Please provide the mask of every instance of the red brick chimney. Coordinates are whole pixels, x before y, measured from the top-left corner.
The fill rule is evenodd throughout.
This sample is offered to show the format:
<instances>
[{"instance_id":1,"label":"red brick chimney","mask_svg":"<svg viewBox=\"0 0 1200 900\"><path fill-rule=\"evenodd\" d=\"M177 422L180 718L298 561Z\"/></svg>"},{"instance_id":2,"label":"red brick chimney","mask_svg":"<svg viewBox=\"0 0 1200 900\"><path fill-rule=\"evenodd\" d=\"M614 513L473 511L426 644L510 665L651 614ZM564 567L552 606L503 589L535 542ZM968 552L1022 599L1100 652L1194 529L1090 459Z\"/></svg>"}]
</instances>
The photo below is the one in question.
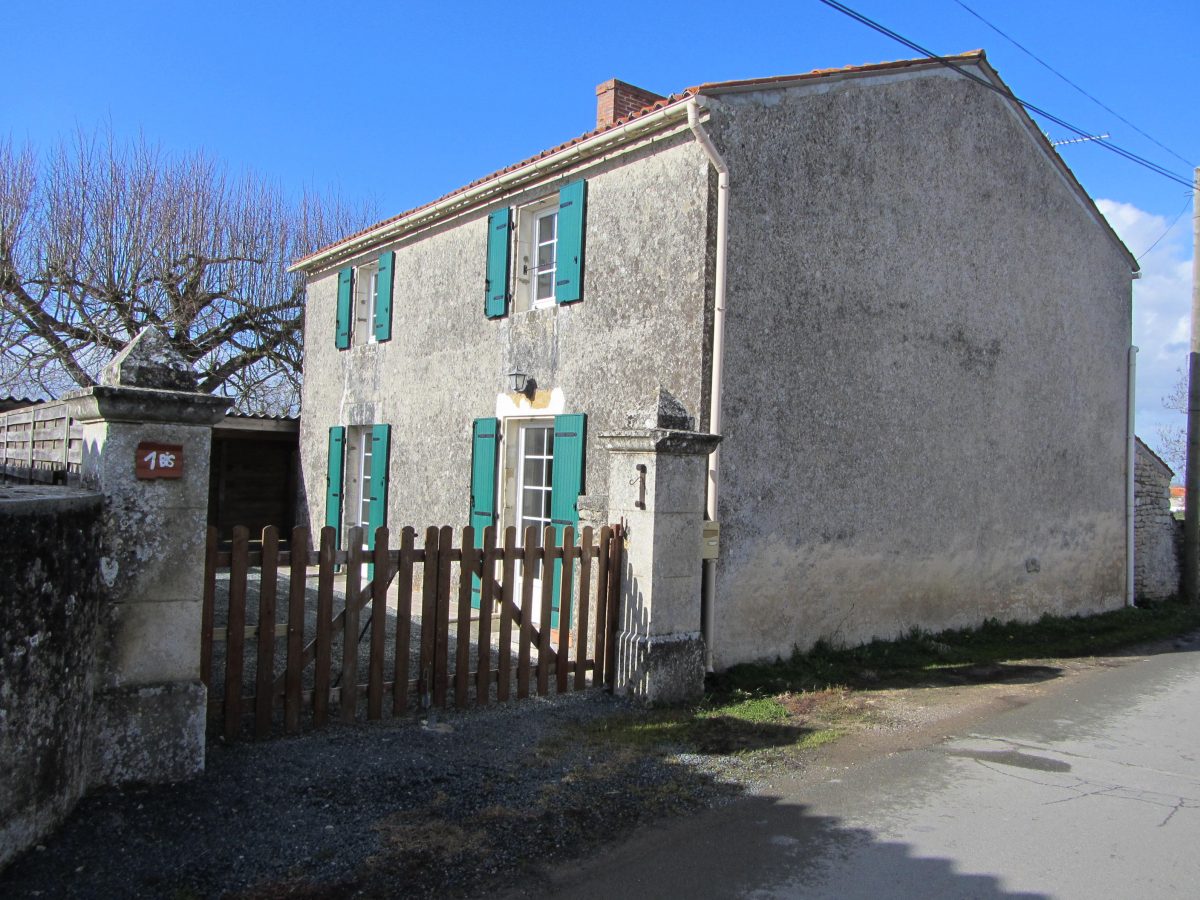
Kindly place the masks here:
<instances>
[{"instance_id":1,"label":"red brick chimney","mask_svg":"<svg viewBox=\"0 0 1200 900\"><path fill-rule=\"evenodd\" d=\"M659 95L615 79L611 79L597 86L597 128L602 128L645 107L665 98Z\"/></svg>"}]
</instances>

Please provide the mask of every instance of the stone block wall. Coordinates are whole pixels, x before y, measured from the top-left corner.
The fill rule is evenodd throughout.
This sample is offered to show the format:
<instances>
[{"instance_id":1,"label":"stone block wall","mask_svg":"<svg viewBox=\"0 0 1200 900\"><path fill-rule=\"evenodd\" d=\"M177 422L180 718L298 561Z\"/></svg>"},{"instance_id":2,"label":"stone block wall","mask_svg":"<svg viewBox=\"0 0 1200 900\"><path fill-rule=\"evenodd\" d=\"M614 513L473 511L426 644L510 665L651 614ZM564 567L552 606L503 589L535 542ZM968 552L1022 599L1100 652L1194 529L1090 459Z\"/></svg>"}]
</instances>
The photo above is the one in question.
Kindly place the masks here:
<instances>
[{"instance_id":1,"label":"stone block wall","mask_svg":"<svg viewBox=\"0 0 1200 900\"><path fill-rule=\"evenodd\" d=\"M1180 571L1178 554L1181 524L1175 520L1169 509L1169 488L1174 472L1139 439L1136 443L1135 478L1135 557L1134 588L1136 601L1156 601L1177 595L1179 588Z\"/></svg>"},{"instance_id":2,"label":"stone block wall","mask_svg":"<svg viewBox=\"0 0 1200 900\"><path fill-rule=\"evenodd\" d=\"M101 384L66 395L70 417L83 426L81 481L87 490L0 486L0 751L0 866L61 821L88 787L100 785L181 780L203 770L206 691L199 679L200 614L211 429L230 403L227 399L194 392L196 375L160 332L147 327L103 370ZM146 477L138 468L143 442L172 445L173 478Z\"/></svg>"},{"instance_id":3,"label":"stone block wall","mask_svg":"<svg viewBox=\"0 0 1200 900\"><path fill-rule=\"evenodd\" d=\"M98 623L107 592L100 574L102 497L98 494L64 487L0 486L0 630L0 867L64 819L88 787L95 721L94 696Z\"/></svg>"}]
</instances>

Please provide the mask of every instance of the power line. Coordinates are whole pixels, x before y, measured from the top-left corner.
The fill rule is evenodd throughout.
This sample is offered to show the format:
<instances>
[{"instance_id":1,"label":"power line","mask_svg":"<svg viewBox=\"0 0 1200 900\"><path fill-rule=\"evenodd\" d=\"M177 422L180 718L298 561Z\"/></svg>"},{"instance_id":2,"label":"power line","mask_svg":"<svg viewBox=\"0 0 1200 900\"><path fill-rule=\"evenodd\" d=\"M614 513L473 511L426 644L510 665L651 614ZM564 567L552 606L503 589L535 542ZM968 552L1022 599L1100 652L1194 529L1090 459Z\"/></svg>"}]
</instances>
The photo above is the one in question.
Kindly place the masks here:
<instances>
[{"instance_id":1,"label":"power line","mask_svg":"<svg viewBox=\"0 0 1200 900\"><path fill-rule=\"evenodd\" d=\"M964 69L947 58L938 55L877 22L835 0L819 0L824 4L942 65L978 84L1020 105L1024 108L1082 137L1092 136L1089 132L1071 124L1053 114L1017 97L1012 91ZM1160 165L1107 141L1095 141L1100 146L1138 165L1190 189L1192 183Z\"/></svg>"},{"instance_id":2,"label":"power line","mask_svg":"<svg viewBox=\"0 0 1200 900\"><path fill-rule=\"evenodd\" d=\"M1030 50L960 0L953 0L957 5L976 18L1077 91L1162 149L1190 167L1195 165L1148 134L1057 70Z\"/></svg>"},{"instance_id":3,"label":"power line","mask_svg":"<svg viewBox=\"0 0 1200 900\"><path fill-rule=\"evenodd\" d=\"M1139 262L1172 231L1193 200L1189 195L1185 200L1184 205L1176 216L1160 236L1136 258Z\"/></svg>"}]
</instances>

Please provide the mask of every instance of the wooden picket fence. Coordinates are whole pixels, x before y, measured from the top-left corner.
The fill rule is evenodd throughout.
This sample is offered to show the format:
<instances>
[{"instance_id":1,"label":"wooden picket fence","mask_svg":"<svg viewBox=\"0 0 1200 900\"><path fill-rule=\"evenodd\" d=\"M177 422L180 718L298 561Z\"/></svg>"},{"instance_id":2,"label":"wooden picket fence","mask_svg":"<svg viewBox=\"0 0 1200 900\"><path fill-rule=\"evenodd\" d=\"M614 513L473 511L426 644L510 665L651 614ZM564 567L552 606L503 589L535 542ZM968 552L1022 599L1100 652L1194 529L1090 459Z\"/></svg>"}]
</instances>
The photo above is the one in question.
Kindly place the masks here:
<instances>
[{"instance_id":1,"label":"wooden picket fence","mask_svg":"<svg viewBox=\"0 0 1200 900\"><path fill-rule=\"evenodd\" d=\"M58 401L51 401L0 413L0 476L7 480L28 483L68 483L78 480L82 459L83 427L68 416L68 404Z\"/></svg>"},{"instance_id":2,"label":"wooden picket fence","mask_svg":"<svg viewBox=\"0 0 1200 900\"><path fill-rule=\"evenodd\" d=\"M348 532L349 550L338 550L335 528L323 528L314 549L307 528L295 528L284 550L277 529L269 526L253 544L245 528L234 528L231 548L221 548L215 528L208 529L202 617L201 678L209 690L209 723L231 741L243 735L251 715L255 738L326 726L334 715L343 722L357 721L363 697L368 721L434 707L464 707L601 685L611 688L615 678L615 623L621 587L621 527L607 525L599 530L566 528L560 544L549 527L539 541L536 529L528 528L519 547L515 527L504 530L500 544L495 527L486 528L478 548L473 527L464 528L457 548L452 527L429 527L419 547L413 527L403 528L397 549L386 526L377 530L373 551L363 550L361 529ZM535 597L535 579L521 576L539 566L562 567L560 578L542 577ZM551 626L554 582L559 589L557 627Z\"/></svg>"}]
</instances>

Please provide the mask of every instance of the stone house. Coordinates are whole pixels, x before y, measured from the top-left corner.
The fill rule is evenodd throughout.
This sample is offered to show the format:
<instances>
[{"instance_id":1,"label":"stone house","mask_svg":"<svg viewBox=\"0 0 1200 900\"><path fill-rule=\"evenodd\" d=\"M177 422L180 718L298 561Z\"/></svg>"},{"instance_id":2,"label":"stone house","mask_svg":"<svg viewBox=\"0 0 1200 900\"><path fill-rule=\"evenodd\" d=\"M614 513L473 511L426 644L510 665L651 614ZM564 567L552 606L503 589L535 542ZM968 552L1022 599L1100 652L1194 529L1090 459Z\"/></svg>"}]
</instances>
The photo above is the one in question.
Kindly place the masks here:
<instances>
[{"instance_id":1,"label":"stone house","mask_svg":"<svg viewBox=\"0 0 1200 900\"><path fill-rule=\"evenodd\" d=\"M294 264L308 277L301 458L311 523L366 526L604 524L613 516L609 434L646 423L722 436L698 490L720 531L719 558L687 572L697 617L676 629L684 638L701 629L714 667L786 653L822 638L853 643L910 628L964 626L983 620L1103 610L1125 603L1131 286L1137 262L979 51L950 58L948 66L924 59L699 86L665 98L614 80L599 86L596 129L325 248ZM685 529L663 539L659 560L700 537Z\"/></svg>"},{"instance_id":2,"label":"stone house","mask_svg":"<svg viewBox=\"0 0 1200 900\"><path fill-rule=\"evenodd\" d=\"M1177 595L1180 587L1180 548L1182 540L1182 522L1176 519L1171 508L1171 481L1176 473L1138 437L1135 452L1135 596L1138 601L1160 601Z\"/></svg>"}]
</instances>

